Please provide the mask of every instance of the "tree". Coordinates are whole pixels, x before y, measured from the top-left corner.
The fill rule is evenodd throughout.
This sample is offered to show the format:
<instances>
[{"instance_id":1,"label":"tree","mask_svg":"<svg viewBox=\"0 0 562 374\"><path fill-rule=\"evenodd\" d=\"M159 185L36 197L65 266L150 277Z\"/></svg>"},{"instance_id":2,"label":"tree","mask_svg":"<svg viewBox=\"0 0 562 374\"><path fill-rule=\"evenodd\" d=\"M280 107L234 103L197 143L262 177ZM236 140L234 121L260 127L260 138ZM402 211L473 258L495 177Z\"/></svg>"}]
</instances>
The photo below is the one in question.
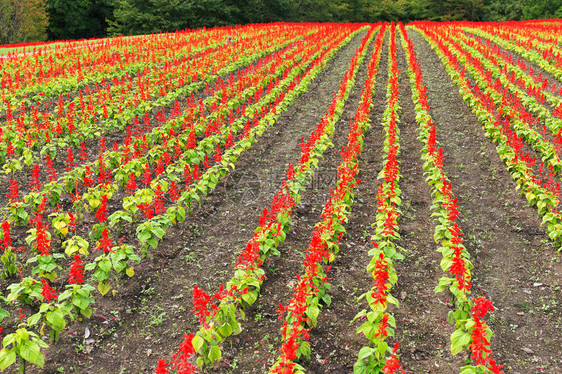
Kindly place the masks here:
<instances>
[{"instance_id":1,"label":"tree","mask_svg":"<svg viewBox=\"0 0 562 374\"><path fill-rule=\"evenodd\" d=\"M51 21L48 30L50 40L59 39L79 39L97 37L103 37L107 35L107 19L112 18L113 12L113 0L47 0L48 4L48 10Z\"/></svg>"},{"instance_id":2,"label":"tree","mask_svg":"<svg viewBox=\"0 0 562 374\"><path fill-rule=\"evenodd\" d=\"M28 0L24 1L14 0L0 0L0 44L8 44L37 41L45 41L47 37L46 29L48 24L48 18L45 0Z\"/></svg>"},{"instance_id":3,"label":"tree","mask_svg":"<svg viewBox=\"0 0 562 374\"><path fill-rule=\"evenodd\" d=\"M554 18L556 13L562 8L562 0L524 0L523 13L522 19L543 19Z\"/></svg>"},{"instance_id":4,"label":"tree","mask_svg":"<svg viewBox=\"0 0 562 374\"><path fill-rule=\"evenodd\" d=\"M230 19L233 8L222 0L117 0L115 4L114 21L110 21L110 26L108 30L110 35L128 35L180 30L187 28L196 28L231 24Z\"/></svg>"}]
</instances>

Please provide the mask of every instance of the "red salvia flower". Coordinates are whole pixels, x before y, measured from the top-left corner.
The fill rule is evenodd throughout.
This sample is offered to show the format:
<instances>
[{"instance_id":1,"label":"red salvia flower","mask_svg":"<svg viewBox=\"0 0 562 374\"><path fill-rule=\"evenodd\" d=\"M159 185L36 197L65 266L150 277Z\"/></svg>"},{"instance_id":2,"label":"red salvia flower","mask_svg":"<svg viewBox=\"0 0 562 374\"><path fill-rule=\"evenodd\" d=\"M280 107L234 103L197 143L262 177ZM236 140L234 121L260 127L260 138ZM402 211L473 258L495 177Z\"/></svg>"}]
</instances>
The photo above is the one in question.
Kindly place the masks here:
<instances>
[{"instance_id":1,"label":"red salvia flower","mask_svg":"<svg viewBox=\"0 0 562 374\"><path fill-rule=\"evenodd\" d=\"M489 358L489 364L488 368L492 373L497 374L504 374L504 372L500 370L502 369L504 365L502 365L498 366L496 362L492 357L492 353L490 353Z\"/></svg>"},{"instance_id":2,"label":"red salvia flower","mask_svg":"<svg viewBox=\"0 0 562 374\"><path fill-rule=\"evenodd\" d=\"M138 184L136 182L136 178L134 173L130 173L128 180L127 179L126 190L127 194L131 194L132 193L138 188Z\"/></svg>"},{"instance_id":3,"label":"red salvia flower","mask_svg":"<svg viewBox=\"0 0 562 374\"><path fill-rule=\"evenodd\" d=\"M491 302L492 301L487 300L485 296L486 295L484 295L477 298L476 299L472 298L474 305L472 309L471 308L472 316L480 318L484 317L487 313L489 311L493 312L494 308Z\"/></svg>"},{"instance_id":4,"label":"red salvia flower","mask_svg":"<svg viewBox=\"0 0 562 374\"><path fill-rule=\"evenodd\" d=\"M485 365L487 360L486 359L491 352L490 348L489 350L490 343L487 338L485 322L481 321L478 317L474 317L474 324L471 335L472 341L470 346L470 350L472 353L471 358L476 359L476 365Z\"/></svg>"},{"instance_id":5,"label":"red salvia flower","mask_svg":"<svg viewBox=\"0 0 562 374\"><path fill-rule=\"evenodd\" d=\"M57 295L55 294L54 289L49 286L48 282L44 279L42 279L42 287L41 294L46 302L50 302L52 299L56 299Z\"/></svg>"},{"instance_id":6,"label":"red salvia flower","mask_svg":"<svg viewBox=\"0 0 562 374\"><path fill-rule=\"evenodd\" d=\"M82 142L80 147L79 156L80 161L82 164L86 162L87 161L88 153L85 145L84 142Z\"/></svg>"},{"instance_id":7,"label":"red salvia flower","mask_svg":"<svg viewBox=\"0 0 562 374\"><path fill-rule=\"evenodd\" d=\"M176 202L179 198L179 190L176 183L173 181L170 182L169 194L170 198L173 201L171 202Z\"/></svg>"},{"instance_id":8,"label":"red salvia flower","mask_svg":"<svg viewBox=\"0 0 562 374\"><path fill-rule=\"evenodd\" d=\"M5 248L8 248L12 246L11 238L10 233L10 223L7 221L3 221L1 225L3 232L3 243Z\"/></svg>"},{"instance_id":9,"label":"red salvia flower","mask_svg":"<svg viewBox=\"0 0 562 374\"><path fill-rule=\"evenodd\" d=\"M99 152L102 153L106 151L107 150L105 138L106 137L102 137L99 144Z\"/></svg>"},{"instance_id":10,"label":"red salvia flower","mask_svg":"<svg viewBox=\"0 0 562 374\"><path fill-rule=\"evenodd\" d=\"M51 249L50 242L46 228L40 220L37 224L36 235L36 242L37 248L41 256L45 256L50 255L49 251L50 247Z\"/></svg>"},{"instance_id":11,"label":"red salvia flower","mask_svg":"<svg viewBox=\"0 0 562 374\"><path fill-rule=\"evenodd\" d=\"M41 171L40 170L40 165L36 164L33 169L31 173L32 176L30 180L30 186L33 190L37 191L41 188L42 184L39 180L40 180Z\"/></svg>"},{"instance_id":12,"label":"red salvia flower","mask_svg":"<svg viewBox=\"0 0 562 374\"><path fill-rule=\"evenodd\" d=\"M149 186L152 180L151 172L149 164L147 163L144 168L144 171L142 177L142 181L143 185L148 186Z\"/></svg>"},{"instance_id":13,"label":"red salvia flower","mask_svg":"<svg viewBox=\"0 0 562 374\"><path fill-rule=\"evenodd\" d=\"M84 175L83 182L82 182L84 186L89 186L93 185L94 182L92 172L89 166L85 166L85 171Z\"/></svg>"},{"instance_id":14,"label":"red salvia flower","mask_svg":"<svg viewBox=\"0 0 562 374\"><path fill-rule=\"evenodd\" d=\"M194 334L192 333L188 335L184 335L184 341L180 345L178 352L173 356L172 367L180 373L188 374L195 373L196 369L188 360L195 352L192 342Z\"/></svg>"},{"instance_id":15,"label":"red salvia flower","mask_svg":"<svg viewBox=\"0 0 562 374\"><path fill-rule=\"evenodd\" d=\"M398 372L399 369L404 374L404 370L402 369L398 359L396 353L398 349L398 343L395 343L392 354L390 358L386 360L385 364L382 370L384 374L393 374Z\"/></svg>"},{"instance_id":16,"label":"red salvia flower","mask_svg":"<svg viewBox=\"0 0 562 374\"><path fill-rule=\"evenodd\" d=\"M201 176L200 170L198 164L194 165L192 173L192 177L194 181L198 181Z\"/></svg>"},{"instance_id":17,"label":"red salvia flower","mask_svg":"<svg viewBox=\"0 0 562 374\"><path fill-rule=\"evenodd\" d=\"M163 194L163 192L160 186L161 185L158 185L155 191L155 195L154 200L152 204L153 205L154 213L157 215L164 213L164 206L165 206L164 202L162 198Z\"/></svg>"},{"instance_id":18,"label":"red salvia flower","mask_svg":"<svg viewBox=\"0 0 562 374\"><path fill-rule=\"evenodd\" d=\"M112 244L110 236L109 238L109 233L106 227L105 227L102 233L102 237L99 242L98 249L100 249L104 251L105 252L114 252L112 249Z\"/></svg>"},{"instance_id":19,"label":"red salvia flower","mask_svg":"<svg viewBox=\"0 0 562 374\"><path fill-rule=\"evenodd\" d=\"M69 147L67 153L66 161L65 172L69 172L74 166L74 158L72 148Z\"/></svg>"},{"instance_id":20,"label":"red salvia flower","mask_svg":"<svg viewBox=\"0 0 562 374\"><path fill-rule=\"evenodd\" d=\"M165 368L168 366L165 360L163 359L159 359L158 364L158 365L155 370L155 374L166 374L170 371Z\"/></svg>"},{"instance_id":21,"label":"red salvia flower","mask_svg":"<svg viewBox=\"0 0 562 374\"><path fill-rule=\"evenodd\" d=\"M387 337L388 335L387 329L389 326L388 321L389 317L389 313L385 313L378 327L377 331L374 336L375 338L380 336L381 338L383 337Z\"/></svg>"},{"instance_id":22,"label":"red salvia flower","mask_svg":"<svg viewBox=\"0 0 562 374\"><path fill-rule=\"evenodd\" d=\"M9 181L10 185L8 188L8 191L7 196L10 200L12 203L19 199L19 191L18 182L15 180L11 180Z\"/></svg>"},{"instance_id":23,"label":"red salvia flower","mask_svg":"<svg viewBox=\"0 0 562 374\"><path fill-rule=\"evenodd\" d=\"M105 193L102 197L100 204L97 211L96 212L95 217L97 221L101 223L106 221L107 219L107 196Z\"/></svg>"},{"instance_id":24,"label":"red salvia flower","mask_svg":"<svg viewBox=\"0 0 562 374\"><path fill-rule=\"evenodd\" d=\"M206 324L205 318L210 315L210 311L208 311L207 306L210 300L210 295L206 294L203 290L196 286L194 286L193 291L193 308L192 312L194 312L199 317L199 321L202 325Z\"/></svg>"},{"instance_id":25,"label":"red salvia flower","mask_svg":"<svg viewBox=\"0 0 562 374\"><path fill-rule=\"evenodd\" d=\"M149 204L143 203L145 204L141 204L137 205L137 209L138 207L147 220L148 220L152 219L154 216L154 211L151 204Z\"/></svg>"},{"instance_id":26,"label":"red salvia flower","mask_svg":"<svg viewBox=\"0 0 562 374\"><path fill-rule=\"evenodd\" d=\"M84 282L84 278L83 277L84 275L83 264L79 255L74 255L74 260L71 264L70 272L69 277L69 284L79 284Z\"/></svg>"},{"instance_id":27,"label":"red salvia flower","mask_svg":"<svg viewBox=\"0 0 562 374\"><path fill-rule=\"evenodd\" d=\"M54 166L53 162L50 156L48 154L46 157L46 162L48 178L50 182L55 181L56 179L56 170Z\"/></svg>"},{"instance_id":28,"label":"red salvia flower","mask_svg":"<svg viewBox=\"0 0 562 374\"><path fill-rule=\"evenodd\" d=\"M384 254L381 252L378 259L375 264L375 268L373 271L374 285L373 287L375 291L371 293L375 303L385 304L387 299L387 294L388 286L387 282L389 278L389 272L388 274L389 267L387 262L384 258Z\"/></svg>"}]
</instances>

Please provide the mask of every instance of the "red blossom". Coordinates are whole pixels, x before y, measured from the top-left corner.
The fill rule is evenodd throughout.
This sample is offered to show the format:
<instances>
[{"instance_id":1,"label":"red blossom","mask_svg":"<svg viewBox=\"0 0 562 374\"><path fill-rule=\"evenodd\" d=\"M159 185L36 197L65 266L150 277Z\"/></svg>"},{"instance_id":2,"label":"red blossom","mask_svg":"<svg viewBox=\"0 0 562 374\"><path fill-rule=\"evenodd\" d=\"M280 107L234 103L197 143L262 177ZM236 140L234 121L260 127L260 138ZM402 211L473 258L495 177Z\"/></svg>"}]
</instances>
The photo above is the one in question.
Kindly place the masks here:
<instances>
[{"instance_id":1,"label":"red blossom","mask_svg":"<svg viewBox=\"0 0 562 374\"><path fill-rule=\"evenodd\" d=\"M196 286L194 286L193 291L193 308L192 313L194 312L199 317L199 321L202 325L206 323L205 321L206 317L210 315L210 311L206 308L210 300L210 295L206 294L203 290Z\"/></svg>"},{"instance_id":2,"label":"red blossom","mask_svg":"<svg viewBox=\"0 0 562 374\"><path fill-rule=\"evenodd\" d=\"M11 180L9 181L10 185L8 188L8 191L7 196L10 200L12 203L19 199L19 191L18 182L15 180Z\"/></svg>"},{"instance_id":3,"label":"red blossom","mask_svg":"<svg viewBox=\"0 0 562 374\"><path fill-rule=\"evenodd\" d=\"M168 365L164 359L159 359L158 364L158 365L155 370L155 374L165 374L169 373L169 369L168 371L166 368Z\"/></svg>"},{"instance_id":4,"label":"red blossom","mask_svg":"<svg viewBox=\"0 0 562 374\"><path fill-rule=\"evenodd\" d=\"M490 348L490 343L487 337L485 322L481 321L478 317L474 317L474 321L475 323L472 330L471 337L472 341L470 346L470 350L472 353L471 358L476 360L476 365L485 365L488 357L491 352Z\"/></svg>"},{"instance_id":5,"label":"red blossom","mask_svg":"<svg viewBox=\"0 0 562 374\"><path fill-rule=\"evenodd\" d=\"M79 284L84 282L84 278L83 277L84 275L83 264L79 255L74 255L74 260L71 264L68 284Z\"/></svg>"},{"instance_id":6,"label":"red blossom","mask_svg":"<svg viewBox=\"0 0 562 374\"><path fill-rule=\"evenodd\" d=\"M102 233L102 237L99 242L98 249L100 249L104 251L105 252L114 252L112 249L112 242L107 229L105 227Z\"/></svg>"},{"instance_id":7,"label":"red blossom","mask_svg":"<svg viewBox=\"0 0 562 374\"><path fill-rule=\"evenodd\" d=\"M134 173L130 173L129 177L126 184L126 190L127 194L131 194L132 193L138 188L138 184L136 182L136 178Z\"/></svg>"},{"instance_id":8,"label":"red blossom","mask_svg":"<svg viewBox=\"0 0 562 374\"><path fill-rule=\"evenodd\" d=\"M399 347L398 348L398 343L395 343L392 354L390 358L386 360L385 364L382 370L384 374L393 374L398 372L399 369L402 373L405 373L403 369L402 369L397 356L396 353Z\"/></svg>"},{"instance_id":9,"label":"red blossom","mask_svg":"<svg viewBox=\"0 0 562 374\"><path fill-rule=\"evenodd\" d=\"M42 287L41 294L46 302L50 302L52 299L56 299L57 295L55 294L54 289L49 286L48 282L44 279L42 279Z\"/></svg>"},{"instance_id":10,"label":"red blossom","mask_svg":"<svg viewBox=\"0 0 562 374\"><path fill-rule=\"evenodd\" d=\"M188 335L184 335L184 341L180 345L179 349L173 357L172 368L183 374L191 374L196 372L196 367L191 364L188 360L195 352L192 342L194 336L193 332Z\"/></svg>"},{"instance_id":11,"label":"red blossom","mask_svg":"<svg viewBox=\"0 0 562 374\"><path fill-rule=\"evenodd\" d=\"M471 310L473 318L474 317L482 318L486 315L488 311L494 311L494 308L491 302L484 295L477 298L476 299L472 298L472 300L474 304L473 308Z\"/></svg>"},{"instance_id":12,"label":"red blossom","mask_svg":"<svg viewBox=\"0 0 562 374\"><path fill-rule=\"evenodd\" d=\"M100 204L96 212L95 217L97 221L101 223L106 221L107 219L107 199L108 199L106 194L105 193L102 197Z\"/></svg>"},{"instance_id":13,"label":"red blossom","mask_svg":"<svg viewBox=\"0 0 562 374\"><path fill-rule=\"evenodd\" d=\"M12 246L12 244L10 234L10 223L7 221L3 221L1 225L3 232L3 242L4 246L6 249Z\"/></svg>"}]
</instances>

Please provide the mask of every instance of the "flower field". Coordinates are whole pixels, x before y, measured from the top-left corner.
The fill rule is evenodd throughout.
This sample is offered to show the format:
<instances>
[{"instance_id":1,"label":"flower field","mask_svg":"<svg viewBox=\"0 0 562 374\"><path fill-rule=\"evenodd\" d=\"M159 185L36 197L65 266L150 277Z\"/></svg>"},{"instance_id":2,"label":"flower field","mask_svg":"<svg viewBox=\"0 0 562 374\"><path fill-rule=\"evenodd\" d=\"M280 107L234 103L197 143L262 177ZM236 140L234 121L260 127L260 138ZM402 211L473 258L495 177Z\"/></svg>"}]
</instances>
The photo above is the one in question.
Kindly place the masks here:
<instances>
[{"instance_id":1,"label":"flower field","mask_svg":"<svg viewBox=\"0 0 562 374\"><path fill-rule=\"evenodd\" d=\"M214 28L85 42L69 42L50 49L37 45L0 58L0 205L0 336L0 371L39 373L463 373L562 373L562 221L561 204L562 148L562 20L499 23L433 22L359 24L283 23Z\"/></svg>"}]
</instances>

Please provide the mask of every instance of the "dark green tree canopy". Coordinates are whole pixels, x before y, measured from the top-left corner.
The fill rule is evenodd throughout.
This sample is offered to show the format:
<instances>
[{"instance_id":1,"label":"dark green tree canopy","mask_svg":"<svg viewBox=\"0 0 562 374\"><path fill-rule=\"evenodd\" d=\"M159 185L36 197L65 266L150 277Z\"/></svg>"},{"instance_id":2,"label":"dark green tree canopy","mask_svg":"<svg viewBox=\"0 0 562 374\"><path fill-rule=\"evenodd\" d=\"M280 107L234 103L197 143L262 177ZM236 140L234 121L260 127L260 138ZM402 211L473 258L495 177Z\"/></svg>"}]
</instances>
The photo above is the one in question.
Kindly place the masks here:
<instances>
[{"instance_id":1,"label":"dark green tree canopy","mask_svg":"<svg viewBox=\"0 0 562 374\"><path fill-rule=\"evenodd\" d=\"M289 22L361 22L431 20L436 21L462 20L481 21L499 21L562 17L562 0L47 0L49 15L49 26L48 31L50 39L72 39L124 34L125 35L149 33L215 26L284 21Z\"/></svg>"}]
</instances>

